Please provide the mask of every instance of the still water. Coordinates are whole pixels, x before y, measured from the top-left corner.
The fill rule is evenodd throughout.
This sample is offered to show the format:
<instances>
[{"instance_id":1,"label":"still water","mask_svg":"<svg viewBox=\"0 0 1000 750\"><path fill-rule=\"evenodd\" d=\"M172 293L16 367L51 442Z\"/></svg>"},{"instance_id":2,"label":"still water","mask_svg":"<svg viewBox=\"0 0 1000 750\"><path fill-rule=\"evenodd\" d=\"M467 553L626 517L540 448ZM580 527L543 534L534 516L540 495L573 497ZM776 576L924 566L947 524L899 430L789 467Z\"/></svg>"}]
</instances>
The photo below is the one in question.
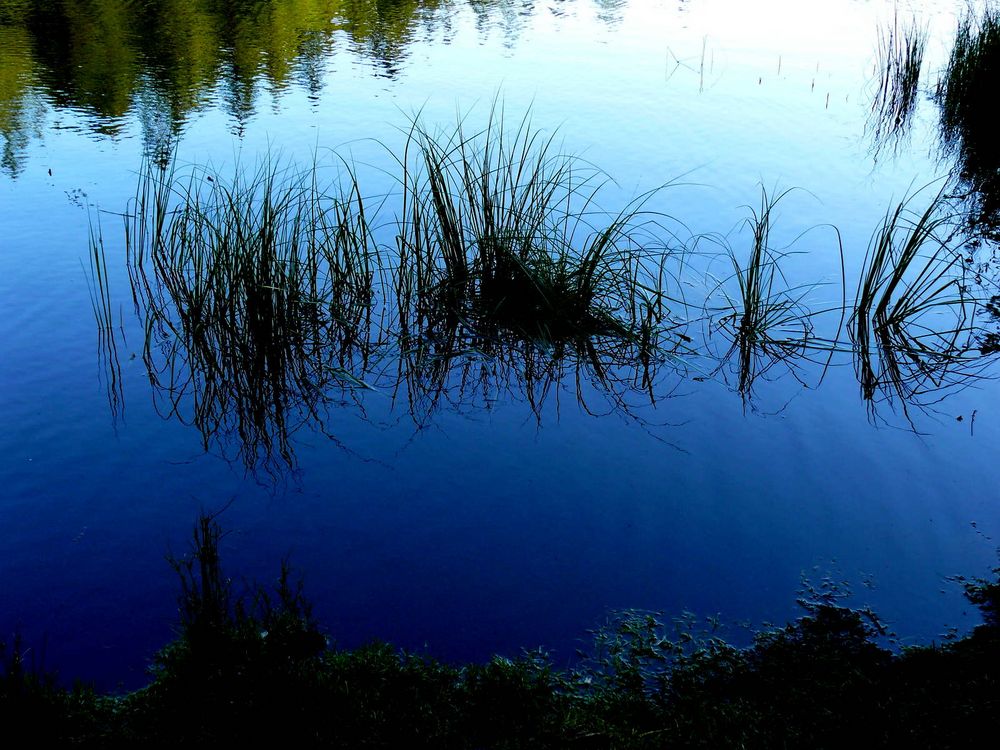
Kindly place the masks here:
<instances>
[{"instance_id":1,"label":"still water","mask_svg":"<svg viewBox=\"0 0 1000 750\"><path fill-rule=\"evenodd\" d=\"M876 387L866 398L838 311L854 293L872 234L894 203L953 170L937 141L933 86L964 3L909 3L898 12L928 31L924 86L906 132L886 143L874 138L880 39L893 18L892 3L833 0L827 3L618 0L130 2L126 0L38 3L0 0L0 568L0 633L21 632L43 665L108 688L141 684L150 655L171 637L176 587L165 557L184 553L198 511L222 509L227 569L247 580L271 580L285 556L302 572L318 618L341 646L378 638L450 660L470 660L542 645L562 664L609 610L633 607L759 623L789 618L802 575L843 579L911 643L976 624L948 574L982 575L996 562L999 413L988 366L920 380L918 391ZM748 254L747 207L792 188L773 209L771 242L784 250L781 284L816 316L829 347L764 358L746 387L720 313L733 295L732 262L723 255L696 255L671 272L687 345L658 359L651 381L598 377L586 363L563 363L539 375L522 350L510 357L484 346L451 353L442 379L408 368L406 348L392 345L346 381L324 384L321 415L301 411L275 452L241 431L239 378L208 419L193 359L146 335L151 317L127 264L123 223L145 157L172 153L179 166L208 165L219 176L269 156L286 164L351 165L365 192L382 204L377 243L392 247L399 192L398 159L415 117L429 129L481 124L498 103L515 123L529 111L532 126L610 177L600 201L612 212L660 185L647 204L689 246L695 236L725 235L738 258ZM97 295L89 239L100 228L108 294ZM96 299L108 301L112 325L95 316ZM988 242L970 263L988 271ZM941 186L937 182L915 199L919 210ZM550 364L560 356L541 345L538 360Z\"/></svg>"}]
</instances>

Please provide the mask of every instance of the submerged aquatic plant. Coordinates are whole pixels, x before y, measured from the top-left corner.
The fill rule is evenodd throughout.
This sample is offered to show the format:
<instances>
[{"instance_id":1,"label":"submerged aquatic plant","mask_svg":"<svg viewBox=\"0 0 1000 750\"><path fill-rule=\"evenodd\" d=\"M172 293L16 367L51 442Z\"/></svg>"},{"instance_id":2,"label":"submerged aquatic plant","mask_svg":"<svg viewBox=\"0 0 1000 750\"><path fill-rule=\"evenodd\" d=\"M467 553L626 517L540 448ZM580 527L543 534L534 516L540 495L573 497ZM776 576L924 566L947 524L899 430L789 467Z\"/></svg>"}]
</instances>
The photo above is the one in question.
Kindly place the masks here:
<instances>
[{"instance_id":1,"label":"submerged aquatic plant","mask_svg":"<svg viewBox=\"0 0 1000 750\"><path fill-rule=\"evenodd\" d=\"M928 36L928 28L919 26L914 18L904 25L900 22L898 10L894 13L891 26L880 30L877 47L876 72L878 87L872 101L869 123L876 151L890 140L898 140L906 133L918 99L920 78Z\"/></svg>"},{"instance_id":2,"label":"submerged aquatic plant","mask_svg":"<svg viewBox=\"0 0 1000 750\"><path fill-rule=\"evenodd\" d=\"M848 329L854 349L855 364L864 399L874 408L877 401L899 402L905 416L909 419L909 405L927 406L940 398L946 390L967 385L983 364L975 338L977 332L976 319L981 300L972 292L966 270L968 248L952 246L955 215L949 211L942 191L935 195L920 212L910 209L918 190L891 207L874 233L866 253Z\"/></svg>"},{"instance_id":3,"label":"submerged aquatic plant","mask_svg":"<svg viewBox=\"0 0 1000 750\"><path fill-rule=\"evenodd\" d=\"M960 19L946 69L938 86L937 99L940 106L940 127L943 141L958 157L961 178L974 202L974 225L985 233L996 235L1000 230L1000 143L996 137L996 117L993 105L1000 76L1000 8L990 1L977 13L970 7Z\"/></svg>"},{"instance_id":4,"label":"submerged aquatic plant","mask_svg":"<svg viewBox=\"0 0 1000 750\"><path fill-rule=\"evenodd\" d=\"M134 300L147 332L143 357L156 392L164 401L164 411L197 425L206 444L224 447L227 437L235 437L240 457L250 469L262 462L295 463L289 438L305 421L317 422L331 388L357 386L374 347L374 280L379 271L377 252L369 230L365 206L355 181L349 192L328 193L319 186L316 168L301 173L270 160L247 172L238 164L230 179L204 168L184 173L147 164L141 175L137 194L126 222L126 246Z\"/></svg>"}]
</instances>

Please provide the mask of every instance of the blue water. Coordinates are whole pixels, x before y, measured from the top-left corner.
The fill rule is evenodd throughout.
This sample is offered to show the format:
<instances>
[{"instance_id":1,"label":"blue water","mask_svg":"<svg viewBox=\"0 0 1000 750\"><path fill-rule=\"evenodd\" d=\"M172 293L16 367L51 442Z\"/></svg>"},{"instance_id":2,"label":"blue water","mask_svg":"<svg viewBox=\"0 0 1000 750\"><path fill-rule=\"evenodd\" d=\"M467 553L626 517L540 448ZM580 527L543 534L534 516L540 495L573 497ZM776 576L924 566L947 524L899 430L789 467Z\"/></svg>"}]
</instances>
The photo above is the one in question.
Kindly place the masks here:
<instances>
[{"instance_id":1,"label":"blue water","mask_svg":"<svg viewBox=\"0 0 1000 750\"><path fill-rule=\"evenodd\" d=\"M562 663L611 609L631 607L722 616L724 621L781 621L792 616L801 576L843 578L911 643L976 623L947 574L984 575L995 562L998 431L995 382L978 379L907 422L899 405L881 404L874 418L859 389L850 355L835 357L828 370L806 363L799 375L776 365L746 403L716 358L729 347L716 331L702 351L663 367L655 407L637 400L631 415L609 407L590 384L582 388L596 415L579 406L572 378L558 384L536 415L518 385L460 392L420 423L384 385L331 412L326 425L338 442L305 428L293 436L297 466L277 476L248 472L224 437L204 448L199 430L163 413L142 361L143 331L132 305L119 217L134 190L153 101L150 86L120 87L117 99L85 88L102 77L65 82L38 49L42 43L14 21L0 26L0 137L16 163L0 175L0 634L19 630L43 665L107 688L141 685L151 655L171 637L177 584L164 557L185 552L197 512L223 508L225 564L236 580L273 580L285 555L303 575L316 615L336 642L349 647L377 637L455 661L543 645ZM351 155L372 195L393 190L392 157L413 114L445 127L461 112L480 119L498 96L515 119L530 107L534 124L615 178L602 199L611 207L673 179L684 183L658 193L652 204L696 232L731 232L759 201L759 189L800 188L781 202L774 233L784 245L812 227L787 266L792 283L829 283L809 293L816 309L839 301L839 255L830 224L841 230L850 292L871 233L890 204L949 169L935 149L933 104L922 100L908 141L876 160L867 133L877 28L891 15L891 3L740 4L717 1L597 3L582 1L523 3L445 4L389 4L381 11L396 37L350 26L351 5L318 2L298 40L322 40L314 60L288 51L286 76L274 77L275 59L260 52L249 109L235 117L225 64L215 68L179 127L178 162L219 167L277 152L305 164L329 147ZM122 326L120 411L111 407L88 285L88 231L99 220L105 240L114 308ZM941 59L959 4L917 4L914 11L931 27L930 64ZM686 294L702 296L725 269L722 260L685 275ZM128 65L153 76L156 63L132 53ZM48 55L86 55L87 46L66 44Z\"/></svg>"}]
</instances>

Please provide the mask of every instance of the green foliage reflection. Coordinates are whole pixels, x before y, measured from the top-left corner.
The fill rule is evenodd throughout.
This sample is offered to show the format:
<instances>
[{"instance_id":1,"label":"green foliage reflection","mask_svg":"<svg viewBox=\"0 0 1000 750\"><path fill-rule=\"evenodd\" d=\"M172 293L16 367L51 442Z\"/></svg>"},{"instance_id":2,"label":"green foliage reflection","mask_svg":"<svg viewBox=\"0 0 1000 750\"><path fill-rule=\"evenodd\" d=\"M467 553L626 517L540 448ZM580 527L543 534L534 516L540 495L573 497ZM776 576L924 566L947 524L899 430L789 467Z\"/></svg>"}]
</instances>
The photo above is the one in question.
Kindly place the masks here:
<instances>
[{"instance_id":1,"label":"green foliage reflection","mask_svg":"<svg viewBox=\"0 0 1000 750\"><path fill-rule=\"evenodd\" d=\"M127 116L136 115L143 126L148 150L162 154L193 112L218 97L239 128L252 113L262 88L277 94L297 82L314 94L319 92L322 64L345 38L354 53L372 60L384 74L395 75L418 26L429 21L441 2L409 0L191 0L56 0L39 4L17 0L0 0L0 131L4 144L3 170L16 176L31 129L30 107L40 94L55 107L82 112L99 132L114 135L124 127Z\"/></svg>"}]
</instances>

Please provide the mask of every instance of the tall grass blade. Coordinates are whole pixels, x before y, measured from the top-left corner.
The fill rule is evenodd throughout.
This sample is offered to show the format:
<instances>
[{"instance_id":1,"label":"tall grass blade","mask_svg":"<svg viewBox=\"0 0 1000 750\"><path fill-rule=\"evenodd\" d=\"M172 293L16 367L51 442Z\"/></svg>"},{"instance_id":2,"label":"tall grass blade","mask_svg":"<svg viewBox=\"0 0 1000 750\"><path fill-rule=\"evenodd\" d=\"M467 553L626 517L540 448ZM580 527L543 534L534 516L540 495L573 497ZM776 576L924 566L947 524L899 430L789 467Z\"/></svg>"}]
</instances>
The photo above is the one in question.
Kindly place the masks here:
<instances>
[{"instance_id":1,"label":"tall grass blade","mask_svg":"<svg viewBox=\"0 0 1000 750\"><path fill-rule=\"evenodd\" d=\"M729 343L728 349L720 355L716 372L734 371L736 389L743 399L745 406L751 405L758 379L771 377L775 368L791 373L801 380L800 371L806 362L819 365L820 381L829 362L830 348L815 334L815 322L820 315L842 311L842 305L812 310L807 299L821 284L792 284L783 269L784 262L796 251L792 249L801 236L785 249L774 248L772 234L776 208L790 191L772 195L762 186L759 208L749 208L750 213L742 227L749 234L750 244L748 256L743 261L727 237L712 235L707 238L720 246L731 272L716 283L709 293L704 312L709 326L709 340L714 332L721 332ZM841 265L843 261L843 251L838 233L834 228ZM721 304L714 302L721 296Z\"/></svg>"},{"instance_id":2,"label":"tall grass blade","mask_svg":"<svg viewBox=\"0 0 1000 750\"><path fill-rule=\"evenodd\" d=\"M119 338L124 345L124 329L120 310L116 319L108 275L107 259L99 215L95 223L90 221L88 286L98 337L97 348L101 371L113 424L117 423L124 415L125 405L122 372L118 348Z\"/></svg>"}]
</instances>

